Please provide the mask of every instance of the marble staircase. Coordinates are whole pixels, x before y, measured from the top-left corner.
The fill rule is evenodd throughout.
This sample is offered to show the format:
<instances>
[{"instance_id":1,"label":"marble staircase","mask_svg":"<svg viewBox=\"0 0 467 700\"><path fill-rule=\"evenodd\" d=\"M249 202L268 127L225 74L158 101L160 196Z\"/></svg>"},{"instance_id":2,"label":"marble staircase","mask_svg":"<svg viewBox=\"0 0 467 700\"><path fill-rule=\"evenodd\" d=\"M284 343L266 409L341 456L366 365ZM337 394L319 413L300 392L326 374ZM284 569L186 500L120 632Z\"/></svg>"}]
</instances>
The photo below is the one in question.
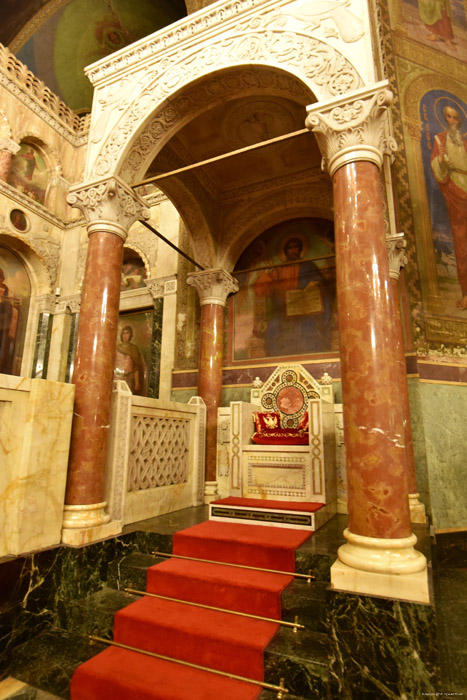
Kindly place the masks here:
<instances>
[{"instance_id":1,"label":"marble staircase","mask_svg":"<svg viewBox=\"0 0 467 700\"><path fill-rule=\"evenodd\" d=\"M116 612L138 598L123 591L127 587L145 590L147 568L161 560L147 553L134 551L108 564L106 585L96 592L72 602L67 615L67 630L50 628L16 648L13 653L10 673L18 679L64 698L68 697L69 680L76 666L103 649L101 645L89 646L87 635L92 634L112 638L113 617ZM326 591L332 557L309 554L306 543L297 553L297 570L306 574L311 564L317 564L319 579L308 584L296 579L283 593L283 618L292 622L296 614L307 628L296 633L289 629L281 629L265 652L265 682L278 684L285 677L289 700L326 700L328 683L328 638L325 631ZM263 690L259 700L272 700L276 695Z\"/></svg>"},{"instance_id":2,"label":"marble staircase","mask_svg":"<svg viewBox=\"0 0 467 700\"><path fill-rule=\"evenodd\" d=\"M460 642L465 628L465 596L460 584L465 582L465 541L455 543L462 560L452 565L450 557L439 558L440 573L436 573L438 591L434 606L345 593L328 589L329 569L343 540L342 533L346 525L346 516L337 516L324 526L297 551L296 570L306 573L311 568L318 579L310 585L296 579L282 594L283 618L291 620L298 614L308 630L295 634L282 630L265 651L266 679L275 684L283 676L290 691L289 700L371 700L398 697L417 700L425 693L465 690L465 643ZM100 651L102 646L90 647L86 635L96 629L103 637L110 637L115 612L133 600L123 589L128 586L144 589L147 568L156 562L151 551L170 551L173 533L207 518L207 507L182 511L134 525L120 537L79 549L62 547L6 562L0 562L0 649L0 677L13 676L34 687L66 699L71 675L78 664ZM433 541L424 527L416 526L418 545L428 558ZM272 700L276 695L263 692L260 700ZM24 700L33 700L36 695L24 695Z\"/></svg>"}]
</instances>

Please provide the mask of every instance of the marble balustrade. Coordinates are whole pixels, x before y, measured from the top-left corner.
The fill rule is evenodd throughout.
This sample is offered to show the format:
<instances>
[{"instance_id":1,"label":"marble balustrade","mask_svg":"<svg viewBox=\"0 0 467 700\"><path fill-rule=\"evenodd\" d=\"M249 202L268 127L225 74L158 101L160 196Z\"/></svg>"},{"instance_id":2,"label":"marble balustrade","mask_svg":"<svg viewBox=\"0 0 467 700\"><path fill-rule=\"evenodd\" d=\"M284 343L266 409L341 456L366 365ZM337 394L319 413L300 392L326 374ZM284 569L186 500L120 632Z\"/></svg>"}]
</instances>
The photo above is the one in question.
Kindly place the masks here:
<instances>
[{"instance_id":1,"label":"marble balustrade","mask_svg":"<svg viewBox=\"0 0 467 700\"><path fill-rule=\"evenodd\" d=\"M107 463L106 497L111 521L123 525L202 503L204 482L204 446L206 423L204 403L196 396L188 405L160 399L153 399L132 395L124 381L114 381L112 412Z\"/></svg>"}]
</instances>

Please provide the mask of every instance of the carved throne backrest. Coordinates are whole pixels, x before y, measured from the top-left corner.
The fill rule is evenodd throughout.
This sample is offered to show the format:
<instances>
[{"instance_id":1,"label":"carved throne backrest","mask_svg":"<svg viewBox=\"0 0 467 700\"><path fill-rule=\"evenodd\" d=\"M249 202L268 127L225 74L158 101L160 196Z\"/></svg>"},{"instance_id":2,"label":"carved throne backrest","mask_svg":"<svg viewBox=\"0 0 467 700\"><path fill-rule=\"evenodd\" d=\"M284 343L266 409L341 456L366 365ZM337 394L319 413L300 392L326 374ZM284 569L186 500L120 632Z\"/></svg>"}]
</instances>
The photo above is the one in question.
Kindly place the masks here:
<instances>
[{"instance_id":1,"label":"carved throne backrest","mask_svg":"<svg viewBox=\"0 0 467 700\"><path fill-rule=\"evenodd\" d=\"M278 367L263 385L260 390L260 402L263 410L276 412L281 415L281 428L298 428L301 420L308 408L308 399L321 398L321 385L300 365Z\"/></svg>"}]
</instances>

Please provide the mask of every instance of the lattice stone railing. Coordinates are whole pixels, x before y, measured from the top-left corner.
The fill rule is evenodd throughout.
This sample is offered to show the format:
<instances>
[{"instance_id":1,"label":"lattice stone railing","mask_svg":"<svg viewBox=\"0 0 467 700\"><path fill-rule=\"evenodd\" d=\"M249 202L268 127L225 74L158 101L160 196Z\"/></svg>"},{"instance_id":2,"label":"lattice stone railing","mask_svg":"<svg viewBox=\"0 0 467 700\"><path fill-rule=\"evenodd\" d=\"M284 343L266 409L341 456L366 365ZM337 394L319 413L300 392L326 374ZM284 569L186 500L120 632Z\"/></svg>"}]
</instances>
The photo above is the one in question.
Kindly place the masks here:
<instances>
[{"instance_id":1,"label":"lattice stone railing","mask_svg":"<svg viewBox=\"0 0 467 700\"><path fill-rule=\"evenodd\" d=\"M180 509L202 504L204 496L204 458L206 411L204 403L200 397L194 397L186 404L132 395L125 382L115 380L114 385L109 441L105 498L111 521L128 524Z\"/></svg>"},{"instance_id":2,"label":"lattice stone railing","mask_svg":"<svg viewBox=\"0 0 467 700\"><path fill-rule=\"evenodd\" d=\"M64 125L77 136L83 135L89 131L90 119L90 115L80 116L71 109L38 78L20 61L4 46L0 43L0 71L10 78L37 102L51 113Z\"/></svg>"},{"instance_id":3,"label":"lattice stone railing","mask_svg":"<svg viewBox=\"0 0 467 700\"><path fill-rule=\"evenodd\" d=\"M151 416L132 415L131 442L127 488L128 492L183 483L188 481L189 464L190 424L188 420Z\"/></svg>"}]
</instances>

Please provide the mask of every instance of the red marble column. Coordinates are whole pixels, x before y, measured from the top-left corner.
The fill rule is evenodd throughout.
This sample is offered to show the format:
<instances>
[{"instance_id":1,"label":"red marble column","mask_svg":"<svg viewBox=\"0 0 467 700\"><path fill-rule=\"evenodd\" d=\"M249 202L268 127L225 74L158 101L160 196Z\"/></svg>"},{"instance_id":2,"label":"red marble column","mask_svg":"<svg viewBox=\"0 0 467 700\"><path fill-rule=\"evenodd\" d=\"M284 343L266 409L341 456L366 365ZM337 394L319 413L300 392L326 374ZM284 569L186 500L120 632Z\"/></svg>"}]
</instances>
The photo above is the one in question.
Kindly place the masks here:
<instances>
[{"instance_id":1,"label":"red marble column","mask_svg":"<svg viewBox=\"0 0 467 700\"><path fill-rule=\"evenodd\" d=\"M411 522L426 523L425 505L419 501L419 494L417 488L414 449L410 413L410 407L405 358L405 349L400 306L398 282L401 268L406 264L407 260L405 253L406 242L402 233L387 237L386 241L389 257L389 264L391 283L390 287L395 325L396 342L398 354L399 383L406 451L406 464L408 487L410 516Z\"/></svg>"},{"instance_id":2,"label":"red marble column","mask_svg":"<svg viewBox=\"0 0 467 700\"><path fill-rule=\"evenodd\" d=\"M206 405L206 460L205 475L206 481L211 482L216 480L217 443L217 412L221 403L222 381L223 344L224 307L217 304L206 304L201 307L200 340L198 379L198 393L203 399Z\"/></svg>"},{"instance_id":3,"label":"red marble column","mask_svg":"<svg viewBox=\"0 0 467 700\"><path fill-rule=\"evenodd\" d=\"M83 285L73 379L76 389L64 514L64 541L78 543L89 541L86 529L103 525L110 517L105 511L106 455L110 417L114 366L117 337L123 245L129 228L139 218L147 218L149 213L141 199L122 181L116 176L109 179L73 188L67 198L69 204L82 210L88 224L89 243ZM84 529L82 537L75 531Z\"/></svg>"},{"instance_id":4,"label":"red marble column","mask_svg":"<svg viewBox=\"0 0 467 700\"><path fill-rule=\"evenodd\" d=\"M217 422L218 409L221 404L222 381L224 309L227 297L230 293L238 291L238 285L235 279L225 271L220 269L191 273L187 279L187 283L197 289L200 298L201 308L200 346L198 377L198 392L206 405L206 456L205 477L207 486L205 490L206 498L215 497L217 491L216 478L217 456Z\"/></svg>"},{"instance_id":5,"label":"red marble column","mask_svg":"<svg viewBox=\"0 0 467 700\"><path fill-rule=\"evenodd\" d=\"M389 270L385 238L383 212L378 167L371 162L357 161L341 166L334 174L334 198L338 303L345 441L347 458L349 529L354 534L379 538L402 538L411 536L409 512L403 423L400 398L398 355L392 310Z\"/></svg>"},{"instance_id":6,"label":"red marble column","mask_svg":"<svg viewBox=\"0 0 467 700\"><path fill-rule=\"evenodd\" d=\"M391 278L390 286L394 312L395 324L396 345L399 357L398 362L399 385L403 423L405 448L406 448L407 471L408 493L413 494L417 493L417 488L415 476L415 468L413 444L410 416L410 409L407 382L406 367L402 326L397 279Z\"/></svg>"},{"instance_id":7,"label":"red marble column","mask_svg":"<svg viewBox=\"0 0 467 700\"><path fill-rule=\"evenodd\" d=\"M116 234L97 231L90 235L79 322L73 381L75 385L75 404L66 495L66 505L100 503L104 501L106 449L109 429L111 399L116 349L123 245L123 239Z\"/></svg>"},{"instance_id":8,"label":"red marble column","mask_svg":"<svg viewBox=\"0 0 467 700\"><path fill-rule=\"evenodd\" d=\"M388 111L392 98L386 81L337 98L324 105L311 105L306 124L315 134L326 165L333 180L335 225L338 317L339 324L343 411L347 469L349 526L344 532L347 543L338 549L338 559L331 568L331 586L342 590L428 602L429 595L425 556L413 548L417 538L411 532L409 509L406 454L400 385L400 358L385 233L380 174L384 154L390 155L394 148Z\"/></svg>"}]
</instances>

